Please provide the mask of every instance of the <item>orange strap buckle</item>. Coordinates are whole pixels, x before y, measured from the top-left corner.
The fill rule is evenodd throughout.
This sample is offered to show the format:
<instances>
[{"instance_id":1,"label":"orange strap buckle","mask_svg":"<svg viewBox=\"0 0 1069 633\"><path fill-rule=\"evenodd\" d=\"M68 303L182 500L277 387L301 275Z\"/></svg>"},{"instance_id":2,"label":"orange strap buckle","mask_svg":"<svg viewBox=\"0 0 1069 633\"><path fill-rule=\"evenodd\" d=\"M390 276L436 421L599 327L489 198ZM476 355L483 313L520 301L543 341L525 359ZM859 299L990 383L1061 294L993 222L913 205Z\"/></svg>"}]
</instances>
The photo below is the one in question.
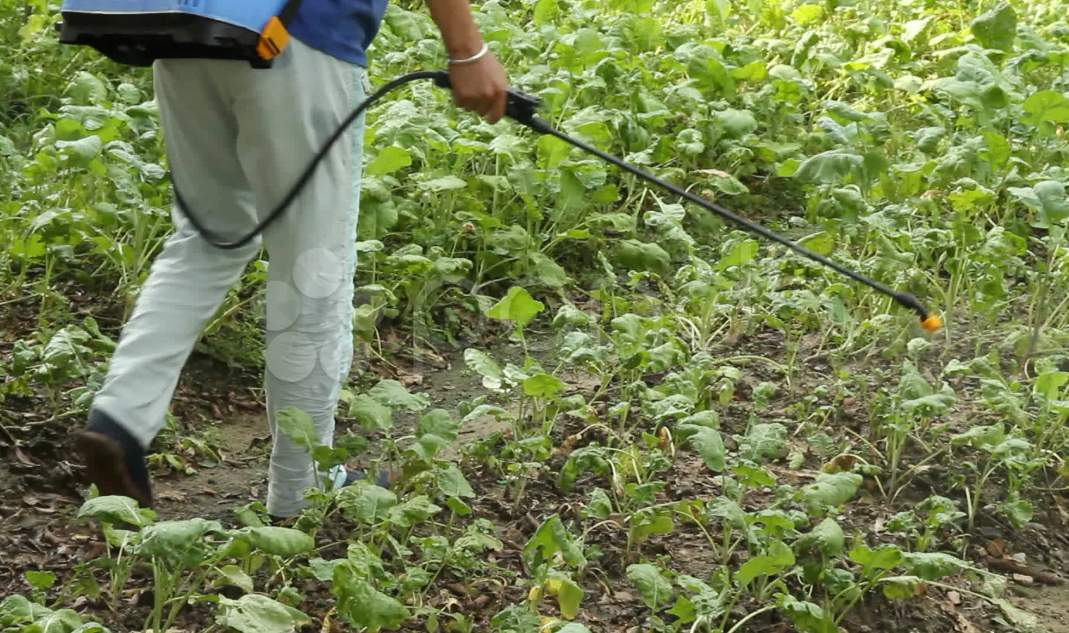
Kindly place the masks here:
<instances>
[{"instance_id":1,"label":"orange strap buckle","mask_svg":"<svg viewBox=\"0 0 1069 633\"><path fill-rule=\"evenodd\" d=\"M264 28L257 47L257 51L260 57L266 60L273 59L278 56L284 51L290 40L290 34L279 18L277 16L273 16Z\"/></svg>"}]
</instances>

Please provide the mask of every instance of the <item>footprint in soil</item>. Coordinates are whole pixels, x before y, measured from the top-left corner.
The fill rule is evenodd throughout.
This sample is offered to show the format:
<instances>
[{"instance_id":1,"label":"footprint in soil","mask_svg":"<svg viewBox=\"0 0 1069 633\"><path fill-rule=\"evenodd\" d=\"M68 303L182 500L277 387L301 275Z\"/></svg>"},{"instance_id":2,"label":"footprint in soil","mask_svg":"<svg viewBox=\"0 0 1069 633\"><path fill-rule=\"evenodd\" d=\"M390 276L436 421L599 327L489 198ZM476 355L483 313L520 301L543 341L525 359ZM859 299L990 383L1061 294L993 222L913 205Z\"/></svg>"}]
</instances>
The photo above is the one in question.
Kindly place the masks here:
<instances>
[{"instance_id":1,"label":"footprint in soil","mask_svg":"<svg viewBox=\"0 0 1069 633\"><path fill-rule=\"evenodd\" d=\"M218 440L225 459L224 463L212 468L198 467L194 474L160 478L154 481L158 512L161 520L178 520L198 517L217 520L233 518L234 508L255 501L263 502L266 491L266 461L268 444L262 441L268 433L264 417L250 414L231 418L217 427Z\"/></svg>"}]
</instances>

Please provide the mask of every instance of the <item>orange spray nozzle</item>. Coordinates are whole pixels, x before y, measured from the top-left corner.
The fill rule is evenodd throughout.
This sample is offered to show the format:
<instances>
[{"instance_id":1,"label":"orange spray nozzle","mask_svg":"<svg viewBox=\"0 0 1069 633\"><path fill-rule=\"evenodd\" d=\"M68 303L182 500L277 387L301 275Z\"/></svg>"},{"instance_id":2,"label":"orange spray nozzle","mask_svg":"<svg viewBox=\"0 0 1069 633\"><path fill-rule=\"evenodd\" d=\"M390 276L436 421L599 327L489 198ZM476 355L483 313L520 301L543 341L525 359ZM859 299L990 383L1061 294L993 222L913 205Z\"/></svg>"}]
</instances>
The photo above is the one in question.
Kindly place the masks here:
<instances>
[{"instance_id":1,"label":"orange spray nozzle","mask_svg":"<svg viewBox=\"0 0 1069 633\"><path fill-rule=\"evenodd\" d=\"M943 328L943 320L937 315L932 315L922 321L923 328L929 332L933 333Z\"/></svg>"}]
</instances>

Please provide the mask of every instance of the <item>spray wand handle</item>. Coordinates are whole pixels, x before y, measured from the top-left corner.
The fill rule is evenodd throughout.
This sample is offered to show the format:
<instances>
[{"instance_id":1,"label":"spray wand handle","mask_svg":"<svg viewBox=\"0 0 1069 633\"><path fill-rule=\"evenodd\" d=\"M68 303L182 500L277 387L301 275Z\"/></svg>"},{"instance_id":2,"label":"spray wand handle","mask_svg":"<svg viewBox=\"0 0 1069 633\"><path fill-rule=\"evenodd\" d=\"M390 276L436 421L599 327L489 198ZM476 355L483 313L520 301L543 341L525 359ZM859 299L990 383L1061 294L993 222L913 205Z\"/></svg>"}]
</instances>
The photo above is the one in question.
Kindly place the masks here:
<instances>
[{"instance_id":1,"label":"spray wand handle","mask_svg":"<svg viewBox=\"0 0 1069 633\"><path fill-rule=\"evenodd\" d=\"M537 112L541 104L541 100L536 96L531 95L509 86L507 90L506 116L521 124L531 128ZM447 71L437 71L433 81L439 88L451 89L450 77Z\"/></svg>"}]
</instances>

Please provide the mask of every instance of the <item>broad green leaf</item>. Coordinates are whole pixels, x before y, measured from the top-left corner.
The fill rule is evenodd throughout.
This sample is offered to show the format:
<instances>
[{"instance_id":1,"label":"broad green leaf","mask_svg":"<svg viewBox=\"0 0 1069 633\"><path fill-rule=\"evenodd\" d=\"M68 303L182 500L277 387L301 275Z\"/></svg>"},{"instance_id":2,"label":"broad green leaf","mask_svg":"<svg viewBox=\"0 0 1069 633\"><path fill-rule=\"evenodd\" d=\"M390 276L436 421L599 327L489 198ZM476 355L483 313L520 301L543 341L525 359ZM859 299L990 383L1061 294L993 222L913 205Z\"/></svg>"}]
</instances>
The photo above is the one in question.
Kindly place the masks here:
<instances>
[{"instance_id":1,"label":"broad green leaf","mask_svg":"<svg viewBox=\"0 0 1069 633\"><path fill-rule=\"evenodd\" d=\"M671 583L663 576L660 568L651 564L632 564L627 567L626 574L629 580L637 587L644 602L651 610L658 611L672 600L674 593Z\"/></svg>"},{"instance_id":2,"label":"broad green leaf","mask_svg":"<svg viewBox=\"0 0 1069 633\"><path fill-rule=\"evenodd\" d=\"M337 604L338 613L346 620L360 627L367 627L369 631L395 630L412 615L406 607L396 599L378 590L368 582L369 570L363 565L356 565L351 560L335 567L332 591L338 599Z\"/></svg>"},{"instance_id":3,"label":"broad green leaf","mask_svg":"<svg viewBox=\"0 0 1069 633\"><path fill-rule=\"evenodd\" d=\"M568 576L559 572L551 570L548 578L544 584L545 593L557 598L562 617L566 619L574 619L579 613L581 603L585 592Z\"/></svg>"},{"instance_id":4,"label":"broad green leaf","mask_svg":"<svg viewBox=\"0 0 1069 633\"><path fill-rule=\"evenodd\" d=\"M337 566L347 563L346 559L337 559L328 561L321 558L314 558L309 561L309 568L315 578L323 582L329 582L333 580L334 576L334 571Z\"/></svg>"},{"instance_id":5,"label":"broad green leaf","mask_svg":"<svg viewBox=\"0 0 1069 633\"><path fill-rule=\"evenodd\" d=\"M367 430L387 430L392 428L392 410L367 394L359 394L350 401L349 408L349 415L354 418Z\"/></svg>"},{"instance_id":6,"label":"broad green leaf","mask_svg":"<svg viewBox=\"0 0 1069 633\"><path fill-rule=\"evenodd\" d=\"M592 633L590 629L579 623L574 622L570 622L563 627L558 629L556 633Z\"/></svg>"},{"instance_id":7,"label":"broad green leaf","mask_svg":"<svg viewBox=\"0 0 1069 633\"><path fill-rule=\"evenodd\" d=\"M824 7L818 4L807 3L798 5L796 9L790 14L791 19L798 23L801 27L814 24L821 20L825 14Z\"/></svg>"},{"instance_id":8,"label":"broad green leaf","mask_svg":"<svg viewBox=\"0 0 1069 633\"><path fill-rule=\"evenodd\" d=\"M1045 122L1064 123L1069 122L1069 99L1064 94L1051 90L1043 90L1033 94L1023 102L1023 107L1027 115L1021 119L1025 123L1036 125Z\"/></svg>"},{"instance_id":9,"label":"broad green leaf","mask_svg":"<svg viewBox=\"0 0 1069 633\"><path fill-rule=\"evenodd\" d=\"M637 271L650 271L665 275L671 270L671 256L659 244L647 243L632 239L618 240L615 245L615 258L625 268Z\"/></svg>"},{"instance_id":10,"label":"broad green leaf","mask_svg":"<svg viewBox=\"0 0 1069 633\"><path fill-rule=\"evenodd\" d=\"M545 520L526 545L523 552L530 565L536 560L536 555L540 556L542 560L549 561L556 553L560 552L565 562L569 565L577 568L586 566L587 561L580 546L575 543L558 514L553 514Z\"/></svg>"},{"instance_id":11,"label":"broad green leaf","mask_svg":"<svg viewBox=\"0 0 1069 633\"><path fill-rule=\"evenodd\" d=\"M22 595L15 594L7 597L0 604L0 625L11 625L21 623L31 623L52 613L51 609L30 601Z\"/></svg>"},{"instance_id":12,"label":"broad green leaf","mask_svg":"<svg viewBox=\"0 0 1069 633\"><path fill-rule=\"evenodd\" d=\"M467 187L467 182L456 176L451 175L437 178L422 182L418 185L421 190L436 192L441 192L462 189Z\"/></svg>"},{"instance_id":13,"label":"broad green leaf","mask_svg":"<svg viewBox=\"0 0 1069 633\"><path fill-rule=\"evenodd\" d=\"M755 579L762 576L773 576L789 568L795 564L795 557L792 549L779 540L774 540L770 544L767 554L757 556L744 563L736 574L736 579L743 588Z\"/></svg>"},{"instance_id":14,"label":"broad green leaf","mask_svg":"<svg viewBox=\"0 0 1069 633\"><path fill-rule=\"evenodd\" d=\"M308 413L295 407L287 407L277 413L276 420L280 431L284 434L296 445L309 451L314 450L320 443L314 421Z\"/></svg>"},{"instance_id":15,"label":"broad green leaf","mask_svg":"<svg viewBox=\"0 0 1069 633\"><path fill-rule=\"evenodd\" d=\"M886 545L874 551L863 544L859 544L848 554L851 560L871 570L883 571L893 569L903 562L903 552L895 545Z\"/></svg>"},{"instance_id":16,"label":"broad green leaf","mask_svg":"<svg viewBox=\"0 0 1069 633\"><path fill-rule=\"evenodd\" d=\"M461 423L454 419L450 413L441 409L435 409L420 418L416 431L417 443L412 449L425 459L431 460L442 450L449 446L456 440Z\"/></svg>"},{"instance_id":17,"label":"broad green leaf","mask_svg":"<svg viewBox=\"0 0 1069 633\"><path fill-rule=\"evenodd\" d=\"M775 457L782 451L785 445L788 432L785 426L777 422L771 423L760 423L754 425L740 443L739 449L740 453L744 458L754 462L758 462Z\"/></svg>"},{"instance_id":18,"label":"broad green leaf","mask_svg":"<svg viewBox=\"0 0 1069 633\"><path fill-rule=\"evenodd\" d=\"M824 105L831 115L835 119L841 124L846 124L852 122L865 122L872 121L872 116L853 107L843 102L835 100L828 100Z\"/></svg>"},{"instance_id":19,"label":"broad green leaf","mask_svg":"<svg viewBox=\"0 0 1069 633\"><path fill-rule=\"evenodd\" d=\"M525 288L513 286L506 295L489 310L487 314L492 318L512 321L521 329L525 327L541 312L545 309L544 304L532 298Z\"/></svg>"},{"instance_id":20,"label":"broad green leaf","mask_svg":"<svg viewBox=\"0 0 1069 633\"><path fill-rule=\"evenodd\" d=\"M927 153L934 153L938 148L939 143L945 138L947 132L946 128L937 126L931 126L922 128L916 131L914 138L918 150Z\"/></svg>"},{"instance_id":21,"label":"broad green leaf","mask_svg":"<svg viewBox=\"0 0 1069 633\"><path fill-rule=\"evenodd\" d=\"M823 507L836 507L846 503L854 497L863 481L863 477L857 473L843 472L831 474L821 472L817 474L816 482L805 486L801 492L804 503L814 512Z\"/></svg>"},{"instance_id":22,"label":"broad green leaf","mask_svg":"<svg viewBox=\"0 0 1069 633\"><path fill-rule=\"evenodd\" d=\"M78 518L91 517L106 523L125 523L142 528L150 523L155 514L152 510L140 508L136 500L128 497L114 496L103 496L90 499L83 503L78 513Z\"/></svg>"},{"instance_id":23,"label":"broad green leaf","mask_svg":"<svg viewBox=\"0 0 1069 633\"><path fill-rule=\"evenodd\" d=\"M370 524L388 518L391 508L397 505L397 496L391 491L370 483L365 480L361 480L339 490L336 498L338 506L344 510L347 516L355 520Z\"/></svg>"},{"instance_id":24,"label":"broad green leaf","mask_svg":"<svg viewBox=\"0 0 1069 633\"><path fill-rule=\"evenodd\" d=\"M789 594L784 593L780 599L780 606L792 621L801 633L839 633L839 628L831 614L826 613L819 605L806 601L801 601Z\"/></svg>"},{"instance_id":25,"label":"broad green leaf","mask_svg":"<svg viewBox=\"0 0 1069 633\"><path fill-rule=\"evenodd\" d=\"M679 595L674 606L665 612L675 617L678 624L683 625L691 623L696 620L697 612L696 606L692 600L683 595Z\"/></svg>"},{"instance_id":26,"label":"broad green leaf","mask_svg":"<svg viewBox=\"0 0 1069 633\"><path fill-rule=\"evenodd\" d=\"M103 148L103 142L100 137L94 135L85 137L74 141L57 141L55 145L58 150L65 155L71 157L75 163L81 166L86 166L95 158L100 155Z\"/></svg>"},{"instance_id":27,"label":"broad green leaf","mask_svg":"<svg viewBox=\"0 0 1069 633\"><path fill-rule=\"evenodd\" d=\"M399 215L393 199L382 202L370 200L366 196L362 199L359 226L359 235L364 240L383 238L399 222Z\"/></svg>"},{"instance_id":28,"label":"broad green leaf","mask_svg":"<svg viewBox=\"0 0 1069 633\"><path fill-rule=\"evenodd\" d=\"M768 487L772 487L776 482L775 476L763 468L751 466L743 464L737 464L732 466L731 470L736 474L740 483L745 486L753 488Z\"/></svg>"},{"instance_id":29,"label":"broad green leaf","mask_svg":"<svg viewBox=\"0 0 1069 633\"><path fill-rule=\"evenodd\" d=\"M434 261L434 271L444 280L451 283L459 283L468 277L468 273L473 269L473 261L464 258L440 257Z\"/></svg>"},{"instance_id":30,"label":"broad green leaf","mask_svg":"<svg viewBox=\"0 0 1069 633\"><path fill-rule=\"evenodd\" d=\"M709 512L710 515L720 517L724 519L725 523L736 529L745 529L748 525L747 514L738 503L732 499L722 496L716 498L711 505Z\"/></svg>"},{"instance_id":31,"label":"broad green leaf","mask_svg":"<svg viewBox=\"0 0 1069 633\"><path fill-rule=\"evenodd\" d=\"M1069 382L1069 372L1061 371L1051 371L1041 374L1036 380L1033 389L1034 394L1040 395L1049 400L1053 400L1057 398L1059 390Z\"/></svg>"},{"instance_id":32,"label":"broad green leaf","mask_svg":"<svg viewBox=\"0 0 1069 633\"><path fill-rule=\"evenodd\" d=\"M219 613L216 618L217 624L242 633L293 633L305 625L311 623L311 618L302 612L263 595L255 594L248 594L237 600L231 600L222 595L218 596Z\"/></svg>"},{"instance_id":33,"label":"broad green leaf","mask_svg":"<svg viewBox=\"0 0 1069 633\"><path fill-rule=\"evenodd\" d=\"M970 26L971 32L984 47L1006 51L1012 51L1015 39L1018 20L1017 15L1009 2L1000 2L997 6L974 19Z\"/></svg>"},{"instance_id":34,"label":"broad green leaf","mask_svg":"<svg viewBox=\"0 0 1069 633\"><path fill-rule=\"evenodd\" d=\"M219 568L220 580L222 584L231 585L240 588L246 593L252 593L254 590L254 584L252 578L244 571L239 567L235 565L227 565Z\"/></svg>"},{"instance_id":35,"label":"broad green leaf","mask_svg":"<svg viewBox=\"0 0 1069 633\"><path fill-rule=\"evenodd\" d=\"M672 520L671 516L664 510L653 512L647 510L636 514L631 519L631 528L635 536L640 539L644 539L651 535L664 535L671 534L675 529L675 524Z\"/></svg>"},{"instance_id":36,"label":"broad green leaf","mask_svg":"<svg viewBox=\"0 0 1069 633\"><path fill-rule=\"evenodd\" d=\"M315 548L315 542L313 537L306 533L292 528L268 526L268 527L247 528L243 535L253 547L275 556L290 557L309 552Z\"/></svg>"},{"instance_id":37,"label":"broad green leaf","mask_svg":"<svg viewBox=\"0 0 1069 633\"><path fill-rule=\"evenodd\" d=\"M523 388L526 395L537 398L553 398L565 390L566 386L562 380L551 374L537 374L523 381Z\"/></svg>"},{"instance_id":38,"label":"broad green leaf","mask_svg":"<svg viewBox=\"0 0 1069 633\"><path fill-rule=\"evenodd\" d=\"M537 145L538 153L540 158L544 163L545 169L553 169L557 168L559 164L570 156L572 146L566 142L553 136L546 135L539 138Z\"/></svg>"},{"instance_id":39,"label":"broad green leaf","mask_svg":"<svg viewBox=\"0 0 1069 633\"><path fill-rule=\"evenodd\" d=\"M106 100L108 96L108 91L106 83L98 77L84 70L75 72L67 88L66 93L77 105L96 105Z\"/></svg>"},{"instance_id":40,"label":"broad green leaf","mask_svg":"<svg viewBox=\"0 0 1069 633\"><path fill-rule=\"evenodd\" d=\"M749 193L749 188L730 173L714 169L702 170L697 172L707 176L707 182L716 189L722 193L730 195L739 195Z\"/></svg>"},{"instance_id":41,"label":"broad green leaf","mask_svg":"<svg viewBox=\"0 0 1069 633\"><path fill-rule=\"evenodd\" d=\"M566 270L555 261L541 252L535 252L530 254L534 270L540 281L550 287L559 288L567 284L569 278Z\"/></svg>"},{"instance_id":42,"label":"broad green leaf","mask_svg":"<svg viewBox=\"0 0 1069 633\"><path fill-rule=\"evenodd\" d=\"M51 588L54 584L56 580L56 573L49 571L25 571L24 576L30 586L39 590L45 590Z\"/></svg>"},{"instance_id":43,"label":"broad green leaf","mask_svg":"<svg viewBox=\"0 0 1069 633\"><path fill-rule=\"evenodd\" d=\"M731 76L737 79L745 81L760 82L764 80L768 77L768 67L766 62L762 60L756 60L744 66L730 70ZM719 1L727 1L725 0L716 0Z\"/></svg>"},{"instance_id":44,"label":"broad green leaf","mask_svg":"<svg viewBox=\"0 0 1069 633\"><path fill-rule=\"evenodd\" d=\"M1037 213L1038 218L1033 225L1042 228L1048 228L1069 218L1069 200L1067 200L1065 185L1059 181L1048 180L1037 183L1031 187L1010 187L1006 189L1022 203Z\"/></svg>"},{"instance_id":45,"label":"broad green leaf","mask_svg":"<svg viewBox=\"0 0 1069 633\"><path fill-rule=\"evenodd\" d=\"M372 162L367 168L368 175L383 175L391 173L411 165L412 161L411 155L408 150L395 145L383 148Z\"/></svg>"},{"instance_id":46,"label":"broad green leaf","mask_svg":"<svg viewBox=\"0 0 1069 633\"><path fill-rule=\"evenodd\" d=\"M736 244L728 254L723 257L716 265L716 269L722 271L733 267L742 266L752 261L756 257L759 247L759 243L755 240L745 240Z\"/></svg>"},{"instance_id":47,"label":"broad green leaf","mask_svg":"<svg viewBox=\"0 0 1069 633\"><path fill-rule=\"evenodd\" d=\"M1035 630L1039 625L1039 621L1036 616L1012 604L1009 600L1002 598L998 598L991 601L999 606L1003 613L1009 621L1011 625L1018 627L1018 630L1029 631Z\"/></svg>"},{"instance_id":48,"label":"broad green leaf","mask_svg":"<svg viewBox=\"0 0 1069 633\"><path fill-rule=\"evenodd\" d=\"M929 581L936 581L947 576L953 575L967 566L965 562L952 555L944 553L904 552L903 557L903 565L909 573Z\"/></svg>"},{"instance_id":49,"label":"broad green leaf","mask_svg":"<svg viewBox=\"0 0 1069 633\"><path fill-rule=\"evenodd\" d=\"M560 14L560 9L556 0L538 0L534 8L533 20L535 25L540 25L553 22Z\"/></svg>"},{"instance_id":50,"label":"broad green leaf","mask_svg":"<svg viewBox=\"0 0 1069 633\"><path fill-rule=\"evenodd\" d=\"M758 126L757 121L752 112L748 110L727 109L714 115L731 137L738 138L754 132Z\"/></svg>"},{"instance_id":51,"label":"broad green leaf","mask_svg":"<svg viewBox=\"0 0 1069 633\"><path fill-rule=\"evenodd\" d=\"M684 418L679 421L679 425L691 425L708 427L714 429L720 429L720 421L719 414L713 410L704 410L695 413Z\"/></svg>"},{"instance_id":52,"label":"broad green leaf","mask_svg":"<svg viewBox=\"0 0 1069 633\"><path fill-rule=\"evenodd\" d=\"M423 31L412 12L402 9L398 6L391 4L390 9L384 17L384 21L393 33L402 38L411 42L416 42L423 38Z\"/></svg>"},{"instance_id":53,"label":"broad green leaf","mask_svg":"<svg viewBox=\"0 0 1069 633\"><path fill-rule=\"evenodd\" d=\"M600 520L606 520L613 512L613 507L612 502L605 490L596 487L591 493L590 499L586 505L581 511L588 516L594 517Z\"/></svg>"},{"instance_id":54,"label":"broad green leaf","mask_svg":"<svg viewBox=\"0 0 1069 633\"><path fill-rule=\"evenodd\" d=\"M1014 527L1021 530L1034 517L1034 507L1031 502L1020 498L1020 493L1014 490L1005 501L999 504L998 509L1009 518Z\"/></svg>"},{"instance_id":55,"label":"broad green leaf","mask_svg":"<svg viewBox=\"0 0 1069 633\"><path fill-rule=\"evenodd\" d=\"M683 129L676 138L676 145L679 151L684 155L693 156L697 156L705 151L705 145L700 131L693 129Z\"/></svg>"},{"instance_id":56,"label":"broad green leaf","mask_svg":"<svg viewBox=\"0 0 1069 633\"><path fill-rule=\"evenodd\" d=\"M688 435L688 443L697 449L709 469L715 472L723 472L726 466L725 461L726 449L719 431L707 426L681 424L677 428Z\"/></svg>"},{"instance_id":57,"label":"broad green leaf","mask_svg":"<svg viewBox=\"0 0 1069 633\"><path fill-rule=\"evenodd\" d=\"M916 597L919 593L923 584L923 579L916 576L895 576L891 577L885 577L880 580L883 589L884 595L892 599L911 599Z\"/></svg>"},{"instance_id":58,"label":"broad green leaf","mask_svg":"<svg viewBox=\"0 0 1069 633\"><path fill-rule=\"evenodd\" d=\"M446 502L449 509L453 512L461 516L467 516L473 513L473 508L461 500L457 497L448 497L447 502Z\"/></svg>"},{"instance_id":59,"label":"broad green leaf","mask_svg":"<svg viewBox=\"0 0 1069 633\"><path fill-rule=\"evenodd\" d=\"M411 411L420 411L428 407L430 403L430 398L423 394L413 394L399 381L391 379L385 379L380 381L370 390L368 395L382 405L393 408L398 407L407 409Z\"/></svg>"},{"instance_id":60,"label":"broad green leaf","mask_svg":"<svg viewBox=\"0 0 1069 633\"><path fill-rule=\"evenodd\" d=\"M863 164L864 160L863 156L844 150L830 150L811 157L802 162L792 176L803 183L826 184L839 184L848 176L857 172Z\"/></svg>"},{"instance_id":61,"label":"broad green leaf","mask_svg":"<svg viewBox=\"0 0 1069 633\"><path fill-rule=\"evenodd\" d=\"M839 556L844 548L845 536L840 525L830 517L825 519L820 523L808 534L799 539L799 546L806 548L815 547L821 554L829 559Z\"/></svg>"},{"instance_id":62,"label":"broad green leaf","mask_svg":"<svg viewBox=\"0 0 1069 633\"><path fill-rule=\"evenodd\" d=\"M39 618L30 626L22 630L28 633L71 633L83 627L84 622L79 614L75 611L68 608L64 608L49 613Z\"/></svg>"},{"instance_id":63,"label":"broad green leaf","mask_svg":"<svg viewBox=\"0 0 1069 633\"><path fill-rule=\"evenodd\" d=\"M450 463L446 468L440 470L438 474L438 489L444 494L449 497L459 497L474 498L476 495L474 491L460 469L454 464Z\"/></svg>"},{"instance_id":64,"label":"broad green leaf","mask_svg":"<svg viewBox=\"0 0 1069 633\"><path fill-rule=\"evenodd\" d=\"M987 150L980 152L980 156L989 161L998 170L1007 163L1012 156L1012 147L1005 137L1000 134L988 132L983 136L987 142ZM987 190L981 187L977 189L991 196L985 203L989 201L994 196Z\"/></svg>"},{"instance_id":65,"label":"broad green leaf","mask_svg":"<svg viewBox=\"0 0 1069 633\"><path fill-rule=\"evenodd\" d=\"M147 527L142 530L142 538L139 548L139 553L144 556L162 559L185 568L192 568L200 565L207 555L207 545L203 540L206 534L213 532L223 532L222 527L218 522L198 518L193 519L162 522Z\"/></svg>"},{"instance_id":66,"label":"broad green leaf","mask_svg":"<svg viewBox=\"0 0 1069 633\"><path fill-rule=\"evenodd\" d=\"M440 512L442 508L434 504L427 495L418 495L408 499L403 503L390 509L390 521L396 525L407 528L416 526L426 521Z\"/></svg>"},{"instance_id":67,"label":"broad green leaf","mask_svg":"<svg viewBox=\"0 0 1069 633\"><path fill-rule=\"evenodd\" d=\"M468 347L464 352L464 359L466 364L470 369L483 377L483 385L489 389L495 390L499 390L506 379L503 371L499 364L485 352L474 347Z\"/></svg>"},{"instance_id":68,"label":"broad green leaf","mask_svg":"<svg viewBox=\"0 0 1069 633\"><path fill-rule=\"evenodd\" d=\"M798 243L802 246L818 254L826 257L830 255L835 251L836 245L836 240L830 232L824 231L799 240Z\"/></svg>"},{"instance_id":69,"label":"broad green leaf","mask_svg":"<svg viewBox=\"0 0 1069 633\"><path fill-rule=\"evenodd\" d=\"M987 446L995 446L1005 441L1006 437L1005 425L1001 424L994 425L979 425L970 427L968 431L951 436L951 444L967 444L976 448L981 448Z\"/></svg>"}]
</instances>

